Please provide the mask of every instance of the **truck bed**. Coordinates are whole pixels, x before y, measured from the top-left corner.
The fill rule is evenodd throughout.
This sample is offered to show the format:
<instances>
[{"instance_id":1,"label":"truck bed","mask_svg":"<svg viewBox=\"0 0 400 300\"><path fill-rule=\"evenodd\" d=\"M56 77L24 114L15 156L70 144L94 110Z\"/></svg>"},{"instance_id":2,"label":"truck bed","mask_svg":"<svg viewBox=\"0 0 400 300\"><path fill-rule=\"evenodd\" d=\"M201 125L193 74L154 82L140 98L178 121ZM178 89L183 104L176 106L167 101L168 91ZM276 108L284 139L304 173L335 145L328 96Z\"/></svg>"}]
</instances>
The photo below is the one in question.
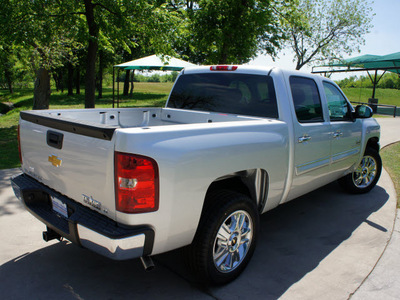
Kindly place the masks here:
<instances>
[{"instance_id":1,"label":"truck bed","mask_svg":"<svg viewBox=\"0 0 400 300\"><path fill-rule=\"evenodd\" d=\"M187 124L241 121L258 119L254 117L241 116L226 114L163 108L125 108L123 109L97 109L65 110L57 110L37 111L21 112L21 119L27 121L51 128L73 133L107 140L111 140L114 132L117 128L125 128L146 127Z\"/></svg>"}]
</instances>

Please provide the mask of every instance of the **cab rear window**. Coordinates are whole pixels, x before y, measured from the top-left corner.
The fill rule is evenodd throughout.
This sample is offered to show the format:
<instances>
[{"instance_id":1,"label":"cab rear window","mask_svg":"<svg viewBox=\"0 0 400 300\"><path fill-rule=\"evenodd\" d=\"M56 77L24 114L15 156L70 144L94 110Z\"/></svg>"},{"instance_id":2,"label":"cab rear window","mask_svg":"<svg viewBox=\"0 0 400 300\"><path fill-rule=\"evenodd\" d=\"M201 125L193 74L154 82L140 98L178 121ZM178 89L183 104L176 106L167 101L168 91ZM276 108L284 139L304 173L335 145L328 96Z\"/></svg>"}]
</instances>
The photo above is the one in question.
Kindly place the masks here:
<instances>
[{"instance_id":1,"label":"cab rear window","mask_svg":"<svg viewBox=\"0 0 400 300\"><path fill-rule=\"evenodd\" d=\"M185 74L180 76L171 94L168 104L168 108L176 108L225 113L272 118L278 118L278 111L275 91L272 78L268 76L245 74L219 73L217 74L203 73L201 74Z\"/></svg>"}]
</instances>

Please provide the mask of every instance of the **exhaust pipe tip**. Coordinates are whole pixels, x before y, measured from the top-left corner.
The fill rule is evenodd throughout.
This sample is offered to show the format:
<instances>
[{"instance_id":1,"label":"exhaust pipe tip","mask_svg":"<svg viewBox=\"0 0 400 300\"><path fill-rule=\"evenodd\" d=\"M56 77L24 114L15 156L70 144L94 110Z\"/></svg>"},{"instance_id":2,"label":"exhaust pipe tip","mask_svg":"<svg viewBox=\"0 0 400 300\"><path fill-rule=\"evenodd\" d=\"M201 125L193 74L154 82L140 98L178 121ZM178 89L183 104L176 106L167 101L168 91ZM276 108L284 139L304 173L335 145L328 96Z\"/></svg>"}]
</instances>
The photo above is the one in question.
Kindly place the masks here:
<instances>
[{"instance_id":1,"label":"exhaust pipe tip","mask_svg":"<svg viewBox=\"0 0 400 300\"><path fill-rule=\"evenodd\" d=\"M145 270L146 271L152 271L155 267L154 263L151 257L149 256L143 256L145 257L140 257L140 259L142 263Z\"/></svg>"}]
</instances>

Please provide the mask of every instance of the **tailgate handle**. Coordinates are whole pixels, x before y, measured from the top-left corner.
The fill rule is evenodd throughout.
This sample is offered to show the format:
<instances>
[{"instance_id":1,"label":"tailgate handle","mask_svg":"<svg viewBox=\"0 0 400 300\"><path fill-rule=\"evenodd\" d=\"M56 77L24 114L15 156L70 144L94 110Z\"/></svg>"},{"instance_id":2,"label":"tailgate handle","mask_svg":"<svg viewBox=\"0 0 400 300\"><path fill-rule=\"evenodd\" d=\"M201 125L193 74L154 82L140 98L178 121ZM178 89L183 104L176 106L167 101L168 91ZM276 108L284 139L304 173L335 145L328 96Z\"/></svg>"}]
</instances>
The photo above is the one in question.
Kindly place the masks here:
<instances>
[{"instance_id":1,"label":"tailgate handle","mask_svg":"<svg viewBox=\"0 0 400 300\"><path fill-rule=\"evenodd\" d=\"M56 132L52 131L48 130L50 131L47 131L47 144L51 147L59 149L62 149L63 143L63 134L61 133Z\"/></svg>"}]
</instances>

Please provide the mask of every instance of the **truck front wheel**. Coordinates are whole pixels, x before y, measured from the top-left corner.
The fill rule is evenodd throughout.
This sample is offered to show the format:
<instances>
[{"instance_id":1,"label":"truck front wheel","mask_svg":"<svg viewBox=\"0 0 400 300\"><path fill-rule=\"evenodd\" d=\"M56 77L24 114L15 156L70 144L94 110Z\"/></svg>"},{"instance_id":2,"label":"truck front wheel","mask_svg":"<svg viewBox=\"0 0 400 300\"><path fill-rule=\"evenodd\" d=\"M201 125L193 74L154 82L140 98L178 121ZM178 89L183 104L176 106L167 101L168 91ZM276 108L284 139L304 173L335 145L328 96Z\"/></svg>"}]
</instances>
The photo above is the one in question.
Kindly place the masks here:
<instances>
[{"instance_id":1,"label":"truck front wheel","mask_svg":"<svg viewBox=\"0 0 400 300\"><path fill-rule=\"evenodd\" d=\"M222 190L209 194L207 201L208 205L204 211L196 235L192 244L187 249L186 254L186 261L188 266L196 277L201 281L216 284L224 284L229 282L236 278L244 269L252 257L256 244L258 234L259 222L259 215L255 203L247 196L231 191Z\"/></svg>"},{"instance_id":2,"label":"truck front wheel","mask_svg":"<svg viewBox=\"0 0 400 300\"><path fill-rule=\"evenodd\" d=\"M360 163L354 172L340 179L339 182L344 189L350 193L359 194L365 193L370 191L377 183L380 177L382 168L382 163L381 158L378 152L371 148L367 148L362 159Z\"/></svg>"}]
</instances>

